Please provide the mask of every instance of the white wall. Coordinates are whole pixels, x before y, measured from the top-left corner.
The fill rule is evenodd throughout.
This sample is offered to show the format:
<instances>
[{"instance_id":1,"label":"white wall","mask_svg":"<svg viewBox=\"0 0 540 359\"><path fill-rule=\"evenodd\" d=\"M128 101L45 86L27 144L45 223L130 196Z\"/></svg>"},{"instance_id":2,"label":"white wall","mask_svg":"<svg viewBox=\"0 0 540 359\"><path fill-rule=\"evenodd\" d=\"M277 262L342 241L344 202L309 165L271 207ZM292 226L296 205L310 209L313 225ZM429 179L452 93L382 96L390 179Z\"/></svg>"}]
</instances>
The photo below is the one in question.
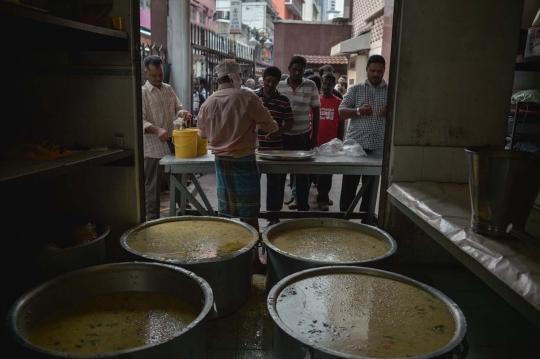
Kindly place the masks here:
<instances>
[{"instance_id":1,"label":"white wall","mask_svg":"<svg viewBox=\"0 0 540 359\"><path fill-rule=\"evenodd\" d=\"M390 180L407 181L467 182L467 172L463 147L473 145L483 145L504 146L509 104L514 78L516 53L522 14L522 3L511 0L479 0L472 2L468 0L455 0L450 2L423 0L404 0L402 9L400 33L398 38L399 48L397 63L393 70L397 72L397 82L394 87L395 104L393 114L394 121L390 175Z\"/></svg>"}]
</instances>

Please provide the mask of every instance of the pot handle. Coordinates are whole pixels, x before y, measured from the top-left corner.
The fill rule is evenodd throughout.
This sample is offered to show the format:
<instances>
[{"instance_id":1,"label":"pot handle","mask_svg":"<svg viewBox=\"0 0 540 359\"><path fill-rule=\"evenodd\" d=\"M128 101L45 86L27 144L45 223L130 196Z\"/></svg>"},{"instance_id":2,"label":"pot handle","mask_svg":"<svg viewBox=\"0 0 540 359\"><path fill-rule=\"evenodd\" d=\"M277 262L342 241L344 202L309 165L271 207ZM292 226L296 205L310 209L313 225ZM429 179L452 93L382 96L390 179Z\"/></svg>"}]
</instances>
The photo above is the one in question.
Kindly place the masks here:
<instances>
[{"instance_id":1,"label":"pot handle","mask_svg":"<svg viewBox=\"0 0 540 359\"><path fill-rule=\"evenodd\" d=\"M214 319L218 317L218 313L216 304L214 301L212 308L212 315Z\"/></svg>"},{"instance_id":2,"label":"pot handle","mask_svg":"<svg viewBox=\"0 0 540 359\"><path fill-rule=\"evenodd\" d=\"M314 354L313 353L312 348L303 346L302 348L304 352L304 356L303 359L312 359L314 358Z\"/></svg>"}]
</instances>

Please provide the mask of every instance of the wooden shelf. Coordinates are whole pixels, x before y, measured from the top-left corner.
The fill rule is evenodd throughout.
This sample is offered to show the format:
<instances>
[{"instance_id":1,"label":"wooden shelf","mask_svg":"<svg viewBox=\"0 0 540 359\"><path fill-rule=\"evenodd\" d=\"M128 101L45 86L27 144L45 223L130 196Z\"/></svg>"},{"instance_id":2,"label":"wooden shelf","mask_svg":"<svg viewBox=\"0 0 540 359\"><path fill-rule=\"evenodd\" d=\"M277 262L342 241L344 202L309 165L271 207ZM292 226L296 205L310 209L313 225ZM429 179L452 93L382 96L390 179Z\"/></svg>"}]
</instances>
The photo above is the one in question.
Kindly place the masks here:
<instances>
[{"instance_id":1,"label":"wooden shelf","mask_svg":"<svg viewBox=\"0 0 540 359\"><path fill-rule=\"evenodd\" d=\"M17 46L31 46L40 49L65 49L85 51L128 51L128 34L124 32L91 25L75 21L52 16L44 12L36 10L10 2L0 1L0 27L8 37L10 43Z\"/></svg>"},{"instance_id":2,"label":"wooden shelf","mask_svg":"<svg viewBox=\"0 0 540 359\"><path fill-rule=\"evenodd\" d=\"M128 150L117 149L113 150L87 151L74 152L71 156L50 161L41 161L25 159L14 159L0 158L0 185L16 183L25 183L40 179L53 177L78 170L82 168L106 164L134 156L134 150Z\"/></svg>"}]
</instances>

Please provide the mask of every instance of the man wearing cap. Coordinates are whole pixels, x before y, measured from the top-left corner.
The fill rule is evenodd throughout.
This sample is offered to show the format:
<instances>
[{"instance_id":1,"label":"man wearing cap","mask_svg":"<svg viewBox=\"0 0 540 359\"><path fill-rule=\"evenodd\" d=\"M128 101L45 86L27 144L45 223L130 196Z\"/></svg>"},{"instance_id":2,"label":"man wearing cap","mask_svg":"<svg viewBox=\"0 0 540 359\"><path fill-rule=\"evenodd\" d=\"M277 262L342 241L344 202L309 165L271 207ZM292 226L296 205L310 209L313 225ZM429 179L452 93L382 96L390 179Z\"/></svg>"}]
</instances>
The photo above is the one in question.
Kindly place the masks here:
<instances>
[{"instance_id":1,"label":"man wearing cap","mask_svg":"<svg viewBox=\"0 0 540 359\"><path fill-rule=\"evenodd\" d=\"M218 198L218 212L220 216L231 217L237 217L259 230L258 221L260 206L260 180L255 155L255 150L258 146L257 133L257 127L267 132L272 133L278 131L278 126L267 109L257 95L249 90L241 89L242 81L240 74L240 67L235 60L228 59L222 61L216 68L219 86L217 91L204 102L199 111L198 121L199 135L204 138L208 138L210 148L215 156L215 162Z\"/></svg>"}]
</instances>

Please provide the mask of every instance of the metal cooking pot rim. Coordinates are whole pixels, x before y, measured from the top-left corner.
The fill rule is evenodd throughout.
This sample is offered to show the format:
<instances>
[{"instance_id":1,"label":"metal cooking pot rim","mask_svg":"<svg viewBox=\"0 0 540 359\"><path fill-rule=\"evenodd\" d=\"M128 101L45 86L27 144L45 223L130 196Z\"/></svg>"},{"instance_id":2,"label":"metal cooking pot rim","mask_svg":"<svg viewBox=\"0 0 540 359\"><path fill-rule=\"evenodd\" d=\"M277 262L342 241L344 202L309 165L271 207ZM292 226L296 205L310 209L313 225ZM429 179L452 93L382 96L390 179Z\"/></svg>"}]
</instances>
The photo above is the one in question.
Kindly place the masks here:
<instances>
[{"instance_id":1,"label":"metal cooking pot rim","mask_svg":"<svg viewBox=\"0 0 540 359\"><path fill-rule=\"evenodd\" d=\"M465 152L471 155L504 159L519 159L526 160L524 159L535 160L540 160L540 154L530 152L515 150L509 150L496 148L492 148L487 146L470 146L464 148Z\"/></svg>"},{"instance_id":2,"label":"metal cooking pot rim","mask_svg":"<svg viewBox=\"0 0 540 359\"><path fill-rule=\"evenodd\" d=\"M376 227L364 224L352 222L346 220L331 218L307 218L305 219L300 219L281 222L267 228L262 234L262 239L264 244L280 254L293 259L320 265L345 265L364 264L379 261L389 257L395 253L397 249L397 243L389 234ZM338 223L343 222L351 223L355 226L366 228L375 231L388 240L390 247L388 251L384 255L367 260L359 261L335 261L331 262L311 259L299 256L285 251L272 244L269 239L269 235L274 229L292 222L298 223L307 222L314 222L312 221L325 222L334 222Z\"/></svg>"},{"instance_id":3,"label":"metal cooking pot rim","mask_svg":"<svg viewBox=\"0 0 540 359\"><path fill-rule=\"evenodd\" d=\"M148 221L128 230L121 235L120 242L123 248L134 255L145 258L149 260L156 261L178 265L185 265L216 262L228 260L236 257L252 249L259 239L259 234L254 228L242 222L235 221L228 218L204 216L184 216L180 217L170 217ZM218 256L213 258L191 259L166 258L140 253L134 250L127 244L127 240L131 234L143 228L149 227L158 224L170 222L186 221L187 220L212 221L218 221L227 222L246 228L252 235L252 240L244 247L236 251L230 253L224 256Z\"/></svg>"},{"instance_id":4,"label":"metal cooking pot rim","mask_svg":"<svg viewBox=\"0 0 540 359\"><path fill-rule=\"evenodd\" d=\"M424 355L412 357L414 359L425 359L438 357L452 350L456 347L464 340L466 332L467 326L466 320L463 313L455 302L437 289L415 280L399 274L372 268L348 266L330 266L305 270L291 275L278 282L270 291L267 300L267 307L272 318L277 326L293 338L306 346L325 353L341 357L345 356L350 359L376 359L372 357L357 356L349 354L345 354L322 346L317 343L311 342L293 331L286 325L281 320L275 307L280 293L289 285L300 280L321 275L334 274L355 274L374 275L399 281L414 286L427 292L433 295L443 302L452 314L456 324L456 332L452 340L443 347L436 351Z\"/></svg>"},{"instance_id":5,"label":"metal cooking pot rim","mask_svg":"<svg viewBox=\"0 0 540 359\"><path fill-rule=\"evenodd\" d=\"M109 225L105 225L104 227L103 225L103 233L97 237L93 240L89 242L65 248L62 248L54 250L53 253L57 253L72 250L76 248L79 248L94 244L99 241L105 238L110 232L110 227Z\"/></svg>"},{"instance_id":6,"label":"metal cooking pot rim","mask_svg":"<svg viewBox=\"0 0 540 359\"><path fill-rule=\"evenodd\" d=\"M107 264L84 268L64 274L40 284L24 294L13 304L8 313L6 320L8 330L13 338L18 342L24 346L42 354L51 355L68 358L104 358L131 353L163 344L178 337L200 323L208 314L212 308L214 301L212 289L206 281L192 272L183 268L173 265L158 263L132 262ZM24 304L49 287L59 284L64 281L77 276L84 272L99 271L104 271L116 267L125 267L126 270L139 270L143 267L149 266L165 268L179 272L187 276L196 282L200 286L204 296L204 305L196 319L168 340L162 342L150 344L129 349L98 354L85 354L67 353L49 350L40 347L26 340L16 329L18 316L16 315Z\"/></svg>"}]
</instances>

